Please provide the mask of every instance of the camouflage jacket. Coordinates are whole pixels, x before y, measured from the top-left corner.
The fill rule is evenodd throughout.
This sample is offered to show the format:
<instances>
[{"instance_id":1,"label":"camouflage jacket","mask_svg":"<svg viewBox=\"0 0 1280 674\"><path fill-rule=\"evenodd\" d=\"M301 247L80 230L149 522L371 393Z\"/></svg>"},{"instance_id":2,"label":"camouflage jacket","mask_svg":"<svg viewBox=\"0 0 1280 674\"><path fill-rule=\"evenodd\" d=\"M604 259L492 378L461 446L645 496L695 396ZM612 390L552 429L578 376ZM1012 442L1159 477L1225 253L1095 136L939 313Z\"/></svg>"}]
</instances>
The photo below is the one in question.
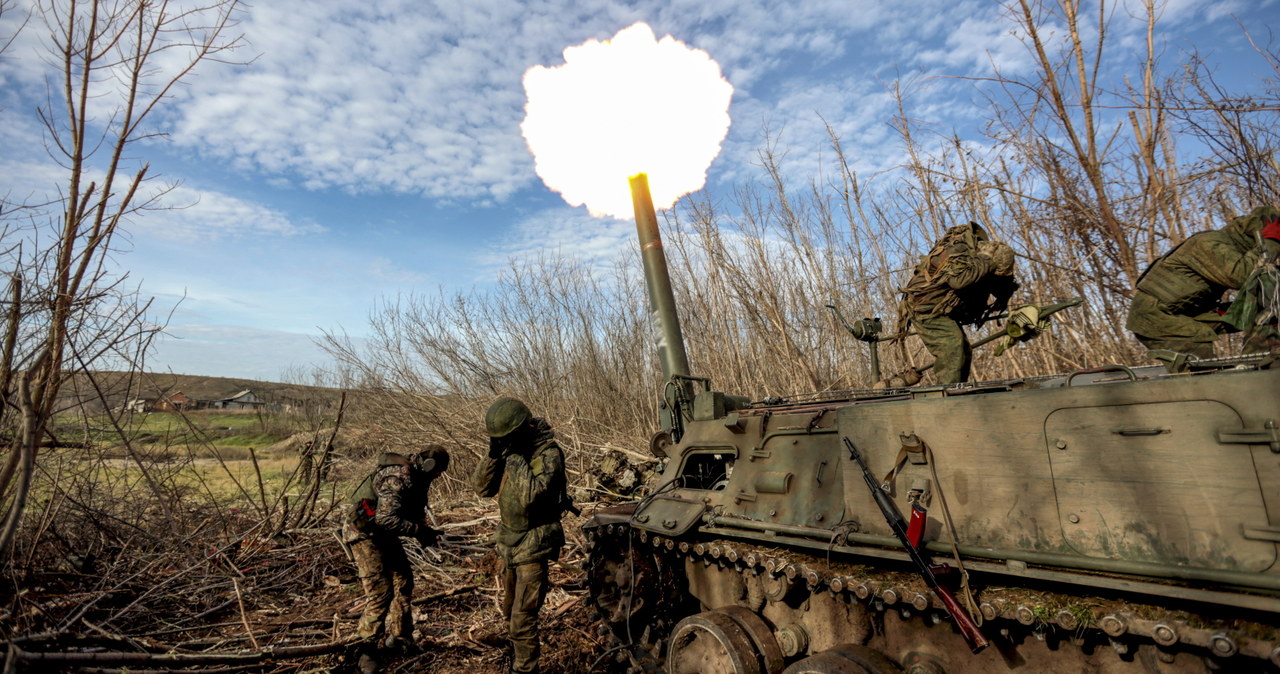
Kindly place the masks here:
<instances>
[{"instance_id":1,"label":"camouflage jacket","mask_svg":"<svg viewBox=\"0 0 1280 674\"><path fill-rule=\"evenodd\" d=\"M501 518L496 537L497 550L504 562L511 566L540 561L557 559L565 540L560 520L566 503L566 481L563 455L547 422L535 418L536 432L525 447L518 447L499 458L483 457L472 476L472 486L480 497L497 497Z\"/></svg>"},{"instance_id":2,"label":"camouflage jacket","mask_svg":"<svg viewBox=\"0 0 1280 674\"><path fill-rule=\"evenodd\" d=\"M358 487L349 505L347 523L344 529L344 540L351 542L365 538L374 538L382 536L396 536L417 537L429 527L425 514L428 504L428 495L432 477L412 468L407 457L393 453L384 453L377 467Z\"/></svg>"},{"instance_id":3,"label":"camouflage jacket","mask_svg":"<svg viewBox=\"0 0 1280 674\"><path fill-rule=\"evenodd\" d=\"M978 252L978 242L986 237L975 234L973 223L950 228L927 255L922 257L907 285L902 288L902 305L906 312L923 318L939 315L950 315L962 324L978 322L988 308L988 297L995 296L994 310L1003 310L1014 290L1018 287L1012 276L1003 276L993 273L995 265L991 258Z\"/></svg>"},{"instance_id":4,"label":"camouflage jacket","mask_svg":"<svg viewBox=\"0 0 1280 674\"><path fill-rule=\"evenodd\" d=\"M1169 314L1196 315L1215 309L1227 289L1239 289L1257 266L1259 255L1252 242L1239 233L1227 229L1196 233L1156 261L1145 271L1136 284L1138 290L1156 299L1161 310Z\"/></svg>"}]
</instances>

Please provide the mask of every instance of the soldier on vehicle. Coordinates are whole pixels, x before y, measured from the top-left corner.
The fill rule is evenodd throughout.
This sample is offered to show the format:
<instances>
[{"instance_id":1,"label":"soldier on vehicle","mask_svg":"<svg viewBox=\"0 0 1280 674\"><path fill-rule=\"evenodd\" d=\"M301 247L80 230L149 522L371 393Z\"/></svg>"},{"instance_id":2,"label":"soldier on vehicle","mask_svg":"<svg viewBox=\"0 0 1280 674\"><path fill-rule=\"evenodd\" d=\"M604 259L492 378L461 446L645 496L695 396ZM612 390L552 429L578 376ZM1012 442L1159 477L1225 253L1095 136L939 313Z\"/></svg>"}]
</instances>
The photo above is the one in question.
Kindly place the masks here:
<instances>
[{"instance_id":1,"label":"soldier on vehicle","mask_svg":"<svg viewBox=\"0 0 1280 674\"><path fill-rule=\"evenodd\" d=\"M1259 315L1265 297L1275 294L1275 271L1263 265L1274 263L1280 248L1280 210L1273 206L1264 206L1235 218L1224 228L1196 233L1156 260L1138 279L1126 326L1149 350L1171 350L1204 359L1214 357L1214 342L1223 334L1245 330L1245 353L1265 352L1279 347L1273 305L1269 314ZM1224 293L1232 289L1241 291L1229 309L1221 303Z\"/></svg>"},{"instance_id":2,"label":"soldier on vehicle","mask_svg":"<svg viewBox=\"0 0 1280 674\"><path fill-rule=\"evenodd\" d=\"M427 523L428 494L432 482L449 467L449 454L443 447L431 446L410 457L388 452L381 455L377 467L361 482L354 494L342 536L355 560L367 602L358 625L358 635L371 643L358 662L362 671L376 671L378 665L373 653L379 648L413 650L411 604L413 585L412 569L399 537L415 538L424 546L435 546L440 534Z\"/></svg>"},{"instance_id":3,"label":"soldier on vehicle","mask_svg":"<svg viewBox=\"0 0 1280 674\"><path fill-rule=\"evenodd\" d=\"M564 540L561 517L568 504L563 454L550 427L543 419L535 418L524 403L514 398L504 397L492 402L484 421L491 444L487 456L481 460L472 477L472 486L480 497L497 497L501 517L496 536L496 548L503 562L503 614L512 651L511 672L537 672L540 651L537 620L548 589L548 562L558 559Z\"/></svg>"},{"instance_id":4,"label":"soldier on vehicle","mask_svg":"<svg viewBox=\"0 0 1280 674\"><path fill-rule=\"evenodd\" d=\"M910 280L902 289L903 294L900 310L900 334L906 334L908 322L914 326L923 343L936 360L934 371L937 382L947 384L969 380L973 352L962 325L983 323L991 316L1006 309L1009 299L1018 286L1014 278L1014 253L1006 243L990 240L984 230L976 221L950 228L916 267Z\"/></svg>"}]
</instances>

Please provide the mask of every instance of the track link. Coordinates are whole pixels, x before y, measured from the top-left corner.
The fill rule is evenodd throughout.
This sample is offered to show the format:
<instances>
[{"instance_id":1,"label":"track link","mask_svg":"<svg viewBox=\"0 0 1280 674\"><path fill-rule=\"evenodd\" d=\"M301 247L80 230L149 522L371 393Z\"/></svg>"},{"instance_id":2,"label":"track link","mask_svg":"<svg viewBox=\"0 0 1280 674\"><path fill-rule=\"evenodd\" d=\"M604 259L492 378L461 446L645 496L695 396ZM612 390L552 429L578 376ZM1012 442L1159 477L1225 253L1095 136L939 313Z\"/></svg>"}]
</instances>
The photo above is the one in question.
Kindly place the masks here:
<instances>
[{"instance_id":1,"label":"track link","mask_svg":"<svg viewBox=\"0 0 1280 674\"><path fill-rule=\"evenodd\" d=\"M784 594L789 592L828 593L866 605L874 614L897 613L900 618L922 620L934 625L949 619L938 597L914 574L824 560L786 548L771 548L728 539L694 541L665 537L634 529L623 521L588 527L588 579L602 626L624 672L660 672L670 631L679 620L700 610L697 601L688 595L683 566L690 560L762 579L767 593ZM1260 671L1280 667L1280 625L1236 620L1210 620L1198 614L1115 600L1097 600L1072 594L1039 592L1016 587L987 586L975 595L987 634L1031 633L1037 639L1108 645L1123 656L1142 645L1151 643L1161 655L1176 650L1196 652L1226 672L1242 665Z\"/></svg>"}]
</instances>

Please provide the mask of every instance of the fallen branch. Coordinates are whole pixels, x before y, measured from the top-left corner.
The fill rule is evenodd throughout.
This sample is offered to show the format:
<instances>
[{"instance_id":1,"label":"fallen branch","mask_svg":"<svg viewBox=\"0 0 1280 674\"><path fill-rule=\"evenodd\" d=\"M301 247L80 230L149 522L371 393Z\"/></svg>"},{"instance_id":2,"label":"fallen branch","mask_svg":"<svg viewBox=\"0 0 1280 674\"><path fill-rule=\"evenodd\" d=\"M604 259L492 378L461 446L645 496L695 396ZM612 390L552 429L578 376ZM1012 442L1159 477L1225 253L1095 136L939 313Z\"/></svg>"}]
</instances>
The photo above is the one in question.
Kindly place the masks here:
<instances>
[{"instance_id":1,"label":"fallen branch","mask_svg":"<svg viewBox=\"0 0 1280 674\"><path fill-rule=\"evenodd\" d=\"M412 605L424 605L447 597L474 591L479 589L478 585L471 584L461 586L413 600Z\"/></svg>"},{"instance_id":2,"label":"fallen branch","mask_svg":"<svg viewBox=\"0 0 1280 674\"><path fill-rule=\"evenodd\" d=\"M80 668L76 670L84 674L192 674L193 670L186 668L140 669L129 667L123 668ZM199 674L230 674L264 667L268 663L253 663L255 664L237 665L209 668L198 669Z\"/></svg>"},{"instance_id":3,"label":"fallen branch","mask_svg":"<svg viewBox=\"0 0 1280 674\"><path fill-rule=\"evenodd\" d=\"M15 644L9 644L9 655L15 662L70 666L86 663L126 665L158 665L169 664L177 666L214 665L250 665L263 662L309 657L339 652L358 642L360 638L350 638L339 642L330 642L297 646L270 647L257 651L243 651L235 653L207 653L197 654L114 652L36 652L23 650Z\"/></svg>"},{"instance_id":4,"label":"fallen branch","mask_svg":"<svg viewBox=\"0 0 1280 674\"><path fill-rule=\"evenodd\" d=\"M548 623L554 621L566 613L572 608L583 600L586 595L579 595L568 600L559 605L544 621Z\"/></svg>"},{"instance_id":5,"label":"fallen branch","mask_svg":"<svg viewBox=\"0 0 1280 674\"><path fill-rule=\"evenodd\" d=\"M500 519L500 515L488 515L463 522L451 523L447 523L440 526L438 528L443 530L450 529L462 528L490 521L495 521Z\"/></svg>"}]
</instances>

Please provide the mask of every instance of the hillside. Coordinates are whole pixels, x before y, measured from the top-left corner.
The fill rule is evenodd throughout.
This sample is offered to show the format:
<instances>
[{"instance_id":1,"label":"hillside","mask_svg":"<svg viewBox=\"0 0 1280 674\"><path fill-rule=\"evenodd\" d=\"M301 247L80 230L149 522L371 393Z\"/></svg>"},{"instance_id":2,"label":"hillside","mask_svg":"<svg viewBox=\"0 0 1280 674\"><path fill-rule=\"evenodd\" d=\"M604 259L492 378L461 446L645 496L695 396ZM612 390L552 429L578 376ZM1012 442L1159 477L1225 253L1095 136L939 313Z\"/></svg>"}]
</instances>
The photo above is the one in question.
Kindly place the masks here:
<instances>
[{"instance_id":1,"label":"hillside","mask_svg":"<svg viewBox=\"0 0 1280 674\"><path fill-rule=\"evenodd\" d=\"M325 403L336 404L341 395L341 390L296 384L260 381L248 379L157 373L96 372L91 375L77 374L63 387L60 397L63 402L59 407L65 409L81 405L91 409L100 408L99 400L104 399L113 408L133 398L152 399L181 392L194 399L211 400L226 398L245 390L253 391L259 398L271 403Z\"/></svg>"}]
</instances>

